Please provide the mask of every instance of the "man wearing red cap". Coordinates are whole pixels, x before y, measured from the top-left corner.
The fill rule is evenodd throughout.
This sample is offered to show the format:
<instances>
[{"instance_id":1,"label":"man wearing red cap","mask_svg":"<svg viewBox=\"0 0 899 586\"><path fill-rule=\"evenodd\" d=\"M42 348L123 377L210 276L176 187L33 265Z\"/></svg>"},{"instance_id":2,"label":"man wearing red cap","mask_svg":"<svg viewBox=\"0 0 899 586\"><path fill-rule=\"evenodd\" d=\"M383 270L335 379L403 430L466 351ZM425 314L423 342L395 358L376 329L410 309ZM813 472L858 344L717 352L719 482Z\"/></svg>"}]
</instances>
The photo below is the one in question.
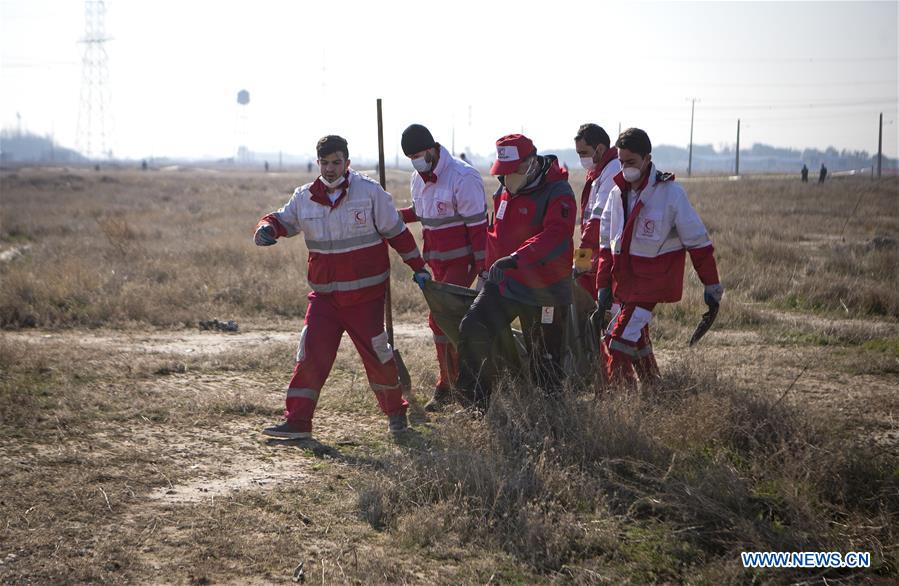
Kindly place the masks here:
<instances>
[{"instance_id":1,"label":"man wearing red cap","mask_svg":"<svg viewBox=\"0 0 899 586\"><path fill-rule=\"evenodd\" d=\"M455 158L441 145L436 142L427 128L419 124L412 124L402 132L401 144L404 154L409 157L415 170L412 174L410 187L412 206L399 211L405 223L418 221L422 223L423 257L432 271L435 280L465 287L469 287L476 276L484 270L487 223L484 184L479 172L464 162ZM437 411L452 399L452 389L458 377L458 355L445 334L429 313L429 323L435 343L439 368L439 374L433 397L425 406L425 411Z\"/></svg>"},{"instance_id":2,"label":"man wearing red cap","mask_svg":"<svg viewBox=\"0 0 899 586\"><path fill-rule=\"evenodd\" d=\"M350 169L347 141L338 136L328 135L316 143L321 176L313 182L297 188L288 202L279 210L263 217L258 223L254 239L258 246L275 245L278 238L304 234L308 253L307 277L311 290L303 328L301 332L294 373L287 390L285 422L262 430L265 435L288 439L303 439L311 437L313 415L322 387L330 372L343 332L347 333L361 356L370 386L382 410L389 418L388 430L397 433L407 430L407 401L403 398L393 353L384 328L384 303L390 268L387 246L388 242L414 272L414 280L421 286L430 278L413 237L398 214L391 197L377 182Z\"/></svg>"},{"instance_id":3,"label":"man wearing red cap","mask_svg":"<svg viewBox=\"0 0 899 586\"><path fill-rule=\"evenodd\" d=\"M535 383L549 392L556 389L561 379L561 356L565 317L572 298L571 279L571 263L573 255L573 234L577 212L577 204L567 178L554 155L539 156L530 138L519 134L503 136L497 142L497 159L489 172L499 177L500 187L493 196L494 220L487 233L487 263L490 267L485 285L460 324L460 373L458 386L463 397L480 407L486 407L492 384L493 375L490 354L495 336L517 317L521 322L530 358L531 373Z\"/></svg>"},{"instance_id":4,"label":"man wearing red cap","mask_svg":"<svg viewBox=\"0 0 899 586\"><path fill-rule=\"evenodd\" d=\"M590 294L592 299L596 299L595 277L598 260L599 240L599 220L609 193L614 186L613 178L621 169L617 156L617 148L611 146L610 138L602 127L593 123L586 123L579 128L575 137L575 148L580 158L581 165L586 171L586 180L580 199L581 235L580 248L590 250L590 269L583 271L576 269L579 274L576 282Z\"/></svg>"},{"instance_id":5,"label":"man wearing red cap","mask_svg":"<svg viewBox=\"0 0 899 586\"><path fill-rule=\"evenodd\" d=\"M638 376L643 383L657 378L659 373L651 346L648 327L655 304L680 301L682 294L686 251L705 289L705 301L710 305L719 303L723 294L717 271L713 247L705 226L672 174L659 172L651 162L651 141L643 130L631 128L622 133L616 143L622 170L614 179L616 185L609 195L600 220L600 251L597 273L598 311L611 307L613 315L602 344L604 374L609 382L634 384ZM612 295L617 302L612 306Z\"/></svg>"}]
</instances>

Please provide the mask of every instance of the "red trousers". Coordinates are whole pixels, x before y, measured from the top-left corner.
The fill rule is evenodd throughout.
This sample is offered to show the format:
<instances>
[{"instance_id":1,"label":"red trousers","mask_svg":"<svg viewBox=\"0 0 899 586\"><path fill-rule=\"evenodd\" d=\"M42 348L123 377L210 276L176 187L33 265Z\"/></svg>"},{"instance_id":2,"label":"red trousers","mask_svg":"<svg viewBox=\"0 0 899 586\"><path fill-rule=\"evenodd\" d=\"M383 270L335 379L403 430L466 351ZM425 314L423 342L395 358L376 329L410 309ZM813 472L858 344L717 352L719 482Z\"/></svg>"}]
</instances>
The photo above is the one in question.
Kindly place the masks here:
<instances>
[{"instance_id":1,"label":"red trousers","mask_svg":"<svg viewBox=\"0 0 899 586\"><path fill-rule=\"evenodd\" d=\"M428 323L432 331L437 354L439 373L436 388L443 390L450 390L457 381L459 369L459 361L457 351L429 313ZM476 275L474 267L467 264L457 263L441 267L431 267L434 273L433 277L435 281L448 283L465 287L470 287Z\"/></svg>"},{"instance_id":2,"label":"red trousers","mask_svg":"<svg viewBox=\"0 0 899 586\"><path fill-rule=\"evenodd\" d=\"M307 431L311 431L311 422L319 395L333 365L342 335L346 331L362 359L369 383L381 409L386 415L397 415L406 412L408 403L402 396L396 364L384 328L384 297L352 306L337 307L328 295L317 296L311 295L305 318L305 323L301 333L294 373L287 391L285 418Z\"/></svg>"},{"instance_id":3,"label":"red trousers","mask_svg":"<svg viewBox=\"0 0 899 586\"><path fill-rule=\"evenodd\" d=\"M653 352L648 327L655 303L616 303L613 307L613 316L605 335L600 350L604 369L605 381L611 384L621 383L634 384L638 376L643 383L659 377L659 371Z\"/></svg>"}]
</instances>

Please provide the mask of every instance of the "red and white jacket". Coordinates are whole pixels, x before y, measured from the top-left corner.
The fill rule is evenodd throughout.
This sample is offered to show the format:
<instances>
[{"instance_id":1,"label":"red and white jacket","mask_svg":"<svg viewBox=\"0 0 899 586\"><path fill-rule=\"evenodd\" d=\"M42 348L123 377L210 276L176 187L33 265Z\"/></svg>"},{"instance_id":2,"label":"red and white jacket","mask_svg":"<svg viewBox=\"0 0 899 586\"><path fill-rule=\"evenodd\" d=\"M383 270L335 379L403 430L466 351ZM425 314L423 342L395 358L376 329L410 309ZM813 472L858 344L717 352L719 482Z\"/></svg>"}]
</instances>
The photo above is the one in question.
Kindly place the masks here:
<instances>
[{"instance_id":1,"label":"red and white jacket","mask_svg":"<svg viewBox=\"0 0 899 586\"><path fill-rule=\"evenodd\" d=\"M568 180L568 172L560 167L554 154L539 157L542 167L537 179L514 196L502 185L494 196L494 221L487 235L487 267L498 259L514 253L518 267L504 270L505 278L498 284L502 296L530 305L545 306L569 305L572 299L571 266L573 255L573 234L576 221L576 200Z\"/></svg>"},{"instance_id":2,"label":"red and white jacket","mask_svg":"<svg viewBox=\"0 0 899 586\"><path fill-rule=\"evenodd\" d=\"M424 264L413 237L398 214L391 196L373 179L349 169L338 199L332 203L327 193L327 189L320 179L297 188L288 202L279 210L263 217L257 225L269 224L274 227L277 237L291 237L302 233L305 237L308 254L307 278L314 296L331 295L336 303L343 306L354 305L384 296L390 272L387 242L394 248L406 264L414 271L423 270Z\"/></svg>"},{"instance_id":3,"label":"red and white jacket","mask_svg":"<svg viewBox=\"0 0 899 586\"><path fill-rule=\"evenodd\" d=\"M682 296L686 250L690 253L692 263L703 284L717 284L719 280L711 242L704 224L690 203L683 188L675 182L672 174L661 173L652 165L646 178L635 188L626 182L620 172L615 177L615 186L610 193L600 219L600 256L596 281L597 289L612 287L614 297L622 302L677 302ZM627 194L629 212L625 221L622 193Z\"/></svg>"},{"instance_id":4,"label":"red and white jacket","mask_svg":"<svg viewBox=\"0 0 899 586\"><path fill-rule=\"evenodd\" d=\"M593 249L593 268L596 269L597 255L599 248L599 232L600 218L609 194L615 186L614 178L621 170L621 164L617 157L619 150L615 147L610 147L604 154L593 170L594 176L586 201L582 193L581 210L581 247Z\"/></svg>"},{"instance_id":5,"label":"red and white jacket","mask_svg":"<svg viewBox=\"0 0 899 586\"><path fill-rule=\"evenodd\" d=\"M592 251L591 258L591 269L578 277L577 282L595 297L595 278L599 257L599 233L600 217L609 193L615 185L614 178L621 170L621 165L617 157L618 151L616 147L609 147L605 152L602 158L587 175L587 179L581 198L581 231L580 248L588 248Z\"/></svg>"},{"instance_id":6,"label":"red and white jacket","mask_svg":"<svg viewBox=\"0 0 899 586\"><path fill-rule=\"evenodd\" d=\"M484 183L478 171L464 162L454 157L441 145L439 159L435 168L427 174L412 173L410 188L413 206L400 210L403 220L407 223L418 221L422 222L423 244L423 258L436 271L455 263L474 266L477 272L484 270L487 222Z\"/></svg>"}]
</instances>

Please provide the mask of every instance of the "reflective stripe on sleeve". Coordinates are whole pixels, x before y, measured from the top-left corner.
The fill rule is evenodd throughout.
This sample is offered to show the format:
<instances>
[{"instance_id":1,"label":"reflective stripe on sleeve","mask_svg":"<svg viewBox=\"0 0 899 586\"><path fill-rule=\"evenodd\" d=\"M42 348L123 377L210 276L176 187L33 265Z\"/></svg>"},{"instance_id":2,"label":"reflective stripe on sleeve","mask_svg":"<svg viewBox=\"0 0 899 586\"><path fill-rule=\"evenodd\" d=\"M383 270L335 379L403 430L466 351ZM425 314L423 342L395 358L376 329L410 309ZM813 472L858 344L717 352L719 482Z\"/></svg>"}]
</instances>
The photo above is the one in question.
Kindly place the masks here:
<instances>
[{"instance_id":1,"label":"reflective stripe on sleeve","mask_svg":"<svg viewBox=\"0 0 899 586\"><path fill-rule=\"evenodd\" d=\"M393 238L401 233L406 227L406 225L400 217L395 225L389 230L382 234L383 237L389 239Z\"/></svg>"}]
</instances>

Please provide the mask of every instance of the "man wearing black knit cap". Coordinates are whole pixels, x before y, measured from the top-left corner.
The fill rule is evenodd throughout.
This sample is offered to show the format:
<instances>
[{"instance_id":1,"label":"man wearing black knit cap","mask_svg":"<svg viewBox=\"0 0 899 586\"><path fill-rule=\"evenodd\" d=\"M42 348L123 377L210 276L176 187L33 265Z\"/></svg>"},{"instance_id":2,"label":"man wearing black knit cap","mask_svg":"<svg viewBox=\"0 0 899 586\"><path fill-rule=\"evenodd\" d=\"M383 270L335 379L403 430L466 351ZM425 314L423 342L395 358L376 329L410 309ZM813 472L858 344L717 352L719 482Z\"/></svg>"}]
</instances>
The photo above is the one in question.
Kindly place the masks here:
<instances>
[{"instance_id":1,"label":"man wearing black knit cap","mask_svg":"<svg viewBox=\"0 0 899 586\"><path fill-rule=\"evenodd\" d=\"M412 206L399 210L405 223L418 221L422 222L423 256L437 281L469 287L476 276L484 271L486 236L486 210L484 186L481 176L473 167L451 155L445 148L435 141L427 128L419 124L412 124L403 131L401 142L404 154L409 157L415 170L412 174L410 187ZM450 401L458 373L458 356L444 333L429 314L429 324L432 330L438 358L439 374L433 397L424 407L429 411L436 411Z\"/></svg>"}]
</instances>

